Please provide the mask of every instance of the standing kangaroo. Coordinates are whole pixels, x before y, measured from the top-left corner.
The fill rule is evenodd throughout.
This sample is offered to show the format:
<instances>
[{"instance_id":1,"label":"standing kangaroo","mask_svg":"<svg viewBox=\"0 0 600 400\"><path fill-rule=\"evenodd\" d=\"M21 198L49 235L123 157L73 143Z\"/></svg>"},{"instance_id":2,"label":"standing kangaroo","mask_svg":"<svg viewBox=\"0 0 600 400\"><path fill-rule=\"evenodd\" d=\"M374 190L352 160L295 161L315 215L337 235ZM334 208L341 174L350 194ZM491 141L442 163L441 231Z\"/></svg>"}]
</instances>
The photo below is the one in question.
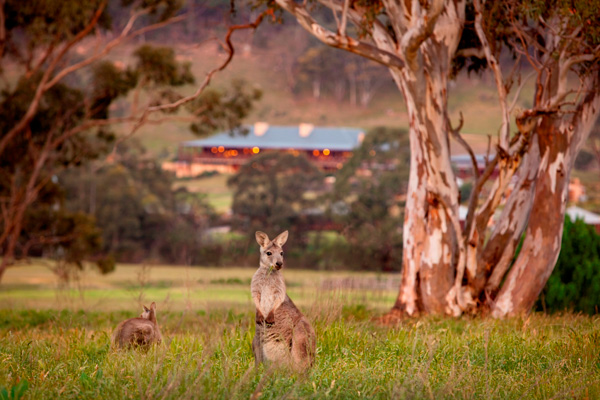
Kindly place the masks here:
<instances>
[{"instance_id":1,"label":"standing kangaroo","mask_svg":"<svg viewBox=\"0 0 600 400\"><path fill-rule=\"evenodd\" d=\"M257 241L260 246L260 264L251 281L251 294L256 307L256 332L252 346L256 364L266 361L281 365L287 365L297 371L304 371L314 363L316 343L315 332L307 319L300 311L286 294L286 286L282 275L280 271L283 266L283 255L282 246L286 243L288 236L288 231L283 232L271 241L265 233L257 231L255 235Z\"/></svg>"},{"instance_id":2,"label":"standing kangaroo","mask_svg":"<svg viewBox=\"0 0 600 400\"><path fill-rule=\"evenodd\" d=\"M118 348L133 347L137 346L146 349L152 344L157 343L161 343L162 339L161 333L156 318L156 303L152 302L150 308L144 306L144 311L139 317L127 319L118 325L113 334L113 345Z\"/></svg>"}]
</instances>

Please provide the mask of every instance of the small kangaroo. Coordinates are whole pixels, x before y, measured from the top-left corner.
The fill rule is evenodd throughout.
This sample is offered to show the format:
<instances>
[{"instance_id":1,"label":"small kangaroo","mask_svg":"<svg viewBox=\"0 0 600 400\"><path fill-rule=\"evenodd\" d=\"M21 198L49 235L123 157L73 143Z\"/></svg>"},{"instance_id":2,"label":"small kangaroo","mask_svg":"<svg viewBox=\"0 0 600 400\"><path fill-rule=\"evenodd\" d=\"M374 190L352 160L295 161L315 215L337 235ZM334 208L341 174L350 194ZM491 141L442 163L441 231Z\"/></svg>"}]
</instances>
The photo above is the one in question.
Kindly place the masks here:
<instances>
[{"instance_id":1,"label":"small kangaroo","mask_svg":"<svg viewBox=\"0 0 600 400\"><path fill-rule=\"evenodd\" d=\"M120 348L140 347L147 350L152 344L156 343L160 344L162 340L161 334L156 317L156 303L152 302L150 309L143 305L144 311L138 318L131 318L121 322L114 331L113 336L113 343L115 347Z\"/></svg>"},{"instance_id":2,"label":"small kangaroo","mask_svg":"<svg viewBox=\"0 0 600 400\"><path fill-rule=\"evenodd\" d=\"M299 372L305 371L314 363L316 344L316 336L314 330L308 320L295 305L286 293L286 286L282 275L280 271L283 266L283 255L282 246L286 243L288 236L288 231L283 232L271 241L265 233L258 231L254 234L260 247L260 264L251 281L251 294L256 307L256 331L252 346L257 367L261 362L269 361L279 365L286 365Z\"/></svg>"}]
</instances>

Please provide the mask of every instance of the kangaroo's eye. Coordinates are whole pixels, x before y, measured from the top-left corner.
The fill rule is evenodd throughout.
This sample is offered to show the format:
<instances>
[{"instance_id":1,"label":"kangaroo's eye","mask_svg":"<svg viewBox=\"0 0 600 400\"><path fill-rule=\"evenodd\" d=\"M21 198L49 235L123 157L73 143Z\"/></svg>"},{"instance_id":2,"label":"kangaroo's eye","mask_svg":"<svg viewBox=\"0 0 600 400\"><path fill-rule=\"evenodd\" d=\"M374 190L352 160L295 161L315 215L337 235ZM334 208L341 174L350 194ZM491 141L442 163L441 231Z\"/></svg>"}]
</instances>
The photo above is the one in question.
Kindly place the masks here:
<instances>
[{"instance_id":1,"label":"kangaroo's eye","mask_svg":"<svg viewBox=\"0 0 600 400\"><path fill-rule=\"evenodd\" d=\"M265 253L269 256L270 256L273 254L270 252Z\"/></svg>"},{"instance_id":2,"label":"kangaroo's eye","mask_svg":"<svg viewBox=\"0 0 600 400\"><path fill-rule=\"evenodd\" d=\"M282 252L279 254L282 256L285 254Z\"/></svg>"}]
</instances>

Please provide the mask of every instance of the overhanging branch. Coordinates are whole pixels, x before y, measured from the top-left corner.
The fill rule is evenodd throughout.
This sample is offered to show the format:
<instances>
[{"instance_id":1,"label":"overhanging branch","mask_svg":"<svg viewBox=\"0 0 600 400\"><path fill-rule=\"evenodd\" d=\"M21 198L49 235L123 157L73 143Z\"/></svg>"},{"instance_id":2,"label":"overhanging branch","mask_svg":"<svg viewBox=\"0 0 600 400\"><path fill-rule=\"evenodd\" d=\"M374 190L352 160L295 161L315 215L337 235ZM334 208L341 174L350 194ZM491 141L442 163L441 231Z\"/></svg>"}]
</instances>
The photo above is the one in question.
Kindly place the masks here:
<instances>
[{"instance_id":1,"label":"overhanging branch","mask_svg":"<svg viewBox=\"0 0 600 400\"><path fill-rule=\"evenodd\" d=\"M119 138L115 144L113 153L119 144L136 133L144 124L148 122L148 117L155 112L172 110L192 101L200 96L209 84L216 73L226 68L233 58L235 51L231 38L234 31L248 29L256 29L260 24L268 11L264 11L251 23L230 26L225 38L225 45L228 55L224 62L207 73L203 82L193 94L180 99L172 103L148 107L143 111L142 115L136 118L135 124L128 134Z\"/></svg>"},{"instance_id":2,"label":"overhanging branch","mask_svg":"<svg viewBox=\"0 0 600 400\"><path fill-rule=\"evenodd\" d=\"M373 45L347 36L341 36L321 26L315 19L311 17L305 7L291 0L275 0L277 4L294 16L303 28L305 29L322 42L330 46L348 51L365 57L389 67L403 68L405 64L397 55Z\"/></svg>"},{"instance_id":3,"label":"overhanging branch","mask_svg":"<svg viewBox=\"0 0 600 400\"><path fill-rule=\"evenodd\" d=\"M510 134L510 120L506 98L507 94L499 64L491 51L491 47L488 41L485 33L483 27L482 3L478 0L474 0L475 13L476 12L474 25L488 64L492 71L494 76L500 104L502 117L502 123L499 135L499 146L506 150L508 149L508 145Z\"/></svg>"},{"instance_id":4,"label":"overhanging branch","mask_svg":"<svg viewBox=\"0 0 600 400\"><path fill-rule=\"evenodd\" d=\"M419 1L413 1L411 11L411 20L413 20L413 26L403 35L401 42L401 49L407 63L414 72L420 67L416 61L417 53L421 45L432 33L438 18L444 9L443 0L434 0L428 11L424 14Z\"/></svg>"}]
</instances>

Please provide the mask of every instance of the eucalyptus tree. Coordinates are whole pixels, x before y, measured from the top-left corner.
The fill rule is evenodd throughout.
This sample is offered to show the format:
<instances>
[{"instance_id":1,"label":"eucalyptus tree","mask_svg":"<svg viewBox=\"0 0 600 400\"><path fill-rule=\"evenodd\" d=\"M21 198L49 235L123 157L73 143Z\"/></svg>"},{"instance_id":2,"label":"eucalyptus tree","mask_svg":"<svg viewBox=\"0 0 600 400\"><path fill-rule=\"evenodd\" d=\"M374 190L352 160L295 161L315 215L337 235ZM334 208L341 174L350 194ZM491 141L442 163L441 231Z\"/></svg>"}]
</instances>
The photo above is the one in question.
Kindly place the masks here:
<instances>
[{"instance_id":1,"label":"eucalyptus tree","mask_svg":"<svg viewBox=\"0 0 600 400\"><path fill-rule=\"evenodd\" d=\"M506 1L483 4L476 0L474 4L475 16L475 27L485 59L495 78L504 122L500 130L500 148L509 149L508 154L498 153L497 157L501 174L508 172L504 184L498 182L498 196L507 185L506 180L518 168L518 181L507 200L499 222L484 247L481 226L484 222L478 213L466 239L476 243L477 261L468 266L468 277L475 295L483 292L492 299L489 305L493 316L500 316L516 314L530 309L549 278L560 252L570 176L577 154L589 136L600 112L600 1L573 2L551 1L544 2L526 1ZM509 102L507 98L511 84L521 82L514 91L515 99L525 81L518 73L521 59L526 60L530 76L535 79L535 91L529 107L516 112L517 135L510 136L510 113L514 108L515 100ZM513 73L504 74L497 58L505 45L516 55ZM515 249L524 235L523 244L518 256L511 264ZM513 156L514 148L527 148L522 158Z\"/></svg>"},{"instance_id":2,"label":"eucalyptus tree","mask_svg":"<svg viewBox=\"0 0 600 400\"><path fill-rule=\"evenodd\" d=\"M402 279L395 305L385 318L390 320L420 313L459 314L489 310L497 317L528 312L553 268L560 248L566 189L573 160L598 113L599 2L527 2L505 1L485 3L461 1L321 0L300 3L293 0L257 1L272 10L293 16L301 26L325 44L371 59L387 67L404 97L408 114L411 159L403 234L403 258ZM484 171L479 171L473 152L460 135L460 125L454 129L448 115L448 82L457 65L489 69L495 78L502 117L494 154L489 155ZM459 222L459 190L450 160L450 137L471 154L476 181L469 200L469 209L465 226ZM531 107L517 110L515 106L525 79L520 69L523 57L530 63L536 77L536 91ZM506 46L517 56L511 73L504 77L498 61L500 53ZM504 200L507 204L491 232L489 222ZM524 249L512 266L517 242L525 234ZM572 92L568 77L572 72L579 77L580 86ZM511 111L518 129L511 132ZM518 179L515 189L507 193L513 179ZM515 100L507 99L511 90Z\"/></svg>"}]
</instances>

